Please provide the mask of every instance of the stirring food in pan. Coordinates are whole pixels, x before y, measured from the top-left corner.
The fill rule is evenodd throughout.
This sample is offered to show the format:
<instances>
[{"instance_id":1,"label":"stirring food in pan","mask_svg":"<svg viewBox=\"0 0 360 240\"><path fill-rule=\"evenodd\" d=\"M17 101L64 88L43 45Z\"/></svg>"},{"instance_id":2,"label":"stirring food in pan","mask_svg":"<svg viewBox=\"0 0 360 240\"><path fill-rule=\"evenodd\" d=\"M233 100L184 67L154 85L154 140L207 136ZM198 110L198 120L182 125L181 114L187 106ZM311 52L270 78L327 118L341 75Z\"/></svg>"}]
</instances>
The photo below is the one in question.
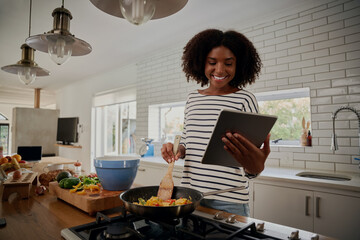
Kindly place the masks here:
<instances>
[{"instance_id":1,"label":"stirring food in pan","mask_svg":"<svg viewBox=\"0 0 360 240\"><path fill-rule=\"evenodd\" d=\"M159 198L160 197L152 196L151 198L146 201L142 198L140 198L139 197L138 202L134 202L134 204L146 206L175 206L188 204L192 203L191 198L189 195L189 199L185 198L173 199L166 200L164 201Z\"/></svg>"}]
</instances>

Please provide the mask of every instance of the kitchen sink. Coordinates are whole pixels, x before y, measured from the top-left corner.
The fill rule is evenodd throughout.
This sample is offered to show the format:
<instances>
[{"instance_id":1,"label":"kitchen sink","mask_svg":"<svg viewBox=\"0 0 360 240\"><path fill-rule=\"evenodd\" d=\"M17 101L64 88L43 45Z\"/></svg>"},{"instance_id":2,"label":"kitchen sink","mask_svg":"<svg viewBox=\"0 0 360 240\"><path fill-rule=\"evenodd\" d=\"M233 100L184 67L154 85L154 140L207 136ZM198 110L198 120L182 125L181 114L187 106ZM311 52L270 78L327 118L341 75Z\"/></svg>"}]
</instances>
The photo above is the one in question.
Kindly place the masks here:
<instances>
[{"instance_id":1,"label":"kitchen sink","mask_svg":"<svg viewBox=\"0 0 360 240\"><path fill-rule=\"evenodd\" d=\"M339 181L350 181L351 179L351 177L346 175L334 174L328 173L314 172L307 171L296 174L296 176L308 178L312 178L328 180Z\"/></svg>"}]
</instances>

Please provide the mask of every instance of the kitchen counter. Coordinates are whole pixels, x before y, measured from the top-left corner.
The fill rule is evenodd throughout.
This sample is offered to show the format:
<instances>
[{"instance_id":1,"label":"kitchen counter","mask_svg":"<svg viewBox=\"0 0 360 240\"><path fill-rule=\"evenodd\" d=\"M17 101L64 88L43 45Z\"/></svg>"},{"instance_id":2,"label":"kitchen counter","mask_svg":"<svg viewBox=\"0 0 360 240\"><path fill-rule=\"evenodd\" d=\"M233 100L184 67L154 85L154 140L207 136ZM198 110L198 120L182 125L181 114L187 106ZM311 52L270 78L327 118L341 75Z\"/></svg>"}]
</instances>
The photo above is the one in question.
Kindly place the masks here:
<instances>
[{"instance_id":1,"label":"kitchen counter","mask_svg":"<svg viewBox=\"0 0 360 240\"><path fill-rule=\"evenodd\" d=\"M311 186L315 186L324 188L330 188L340 190L352 191L356 194L360 194L360 169L359 173L337 172L329 171L313 170L293 168L267 167L265 167L264 171L256 178L251 181L264 181L268 180L281 182L284 183L292 183ZM296 175L301 172L311 172L329 174L333 174L343 176L347 176L351 177L351 181L338 181L322 179L302 177ZM157 165L166 165L166 162L160 157L146 157L141 159L141 161L151 163ZM175 166L182 167L184 163L184 160L180 159L175 162Z\"/></svg>"},{"instance_id":2,"label":"kitchen counter","mask_svg":"<svg viewBox=\"0 0 360 240\"><path fill-rule=\"evenodd\" d=\"M0 229L0 239L44 239L48 240L55 239L62 239L60 232L62 229L80 225L95 221L95 217L90 216L86 213L60 200L54 195L47 193L45 195L39 196L32 194L30 198L20 200L13 196L10 197L9 201L0 202L0 218L6 218L7 225ZM111 217L119 215L119 208L114 208L114 209L103 211L103 213ZM215 214L216 210L199 207L197 210L208 213ZM249 222L255 219L237 216L236 219L242 222ZM267 226L273 225L274 229L280 229L284 227L266 222ZM325 237L320 236L320 239L330 239ZM307 233L308 237L311 233ZM299 231L305 233L304 231Z\"/></svg>"}]
</instances>

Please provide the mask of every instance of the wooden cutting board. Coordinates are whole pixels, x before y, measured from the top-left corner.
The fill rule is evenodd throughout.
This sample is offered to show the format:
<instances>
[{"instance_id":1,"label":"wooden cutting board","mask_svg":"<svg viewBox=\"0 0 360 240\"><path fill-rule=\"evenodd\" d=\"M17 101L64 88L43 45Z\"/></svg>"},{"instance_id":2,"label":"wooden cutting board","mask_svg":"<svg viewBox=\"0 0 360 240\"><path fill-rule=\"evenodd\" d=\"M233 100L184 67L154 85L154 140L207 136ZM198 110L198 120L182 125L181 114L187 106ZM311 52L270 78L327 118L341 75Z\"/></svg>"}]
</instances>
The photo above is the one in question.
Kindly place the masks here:
<instances>
[{"instance_id":1,"label":"wooden cutting board","mask_svg":"<svg viewBox=\"0 0 360 240\"><path fill-rule=\"evenodd\" d=\"M18 196L22 199L25 199L29 197L32 186L37 184L37 180L36 176L39 175L35 172L27 172L22 174L20 178L20 179L15 180L11 177L5 181L2 185L3 191L3 195L2 200L4 201L8 200L9 196L14 193L16 192L20 195Z\"/></svg>"},{"instance_id":2,"label":"wooden cutting board","mask_svg":"<svg viewBox=\"0 0 360 240\"><path fill-rule=\"evenodd\" d=\"M96 214L96 212L105 210L117 207L124 205L119 196L123 191L113 191L103 190L99 193L92 193L88 190L87 195L79 195L75 193L70 193L68 189L63 189L58 186L58 182L54 181L55 182L50 182L49 187L49 191L60 199L86 212L90 215Z\"/></svg>"}]
</instances>

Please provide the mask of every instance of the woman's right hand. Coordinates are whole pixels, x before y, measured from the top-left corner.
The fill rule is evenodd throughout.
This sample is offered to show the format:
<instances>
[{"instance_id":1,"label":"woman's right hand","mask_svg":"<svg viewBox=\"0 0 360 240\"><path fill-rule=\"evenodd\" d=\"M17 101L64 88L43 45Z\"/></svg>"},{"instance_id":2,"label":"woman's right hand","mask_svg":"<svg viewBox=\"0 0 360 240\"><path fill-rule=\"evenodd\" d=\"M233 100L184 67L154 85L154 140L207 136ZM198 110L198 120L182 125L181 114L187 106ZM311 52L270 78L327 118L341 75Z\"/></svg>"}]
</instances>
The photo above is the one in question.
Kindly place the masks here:
<instances>
[{"instance_id":1,"label":"woman's right hand","mask_svg":"<svg viewBox=\"0 0 360 240\"><path fill-rule=\"evenodd\" d=\"M161 149L161 154L164 160L169 163L175 161L184 156L185 156L185 148L183 145L179 145L178 151L176 155L174 155L173 150L173 144L169 142L164 144L163 145Z\"/></svg>"}]
</instances>

